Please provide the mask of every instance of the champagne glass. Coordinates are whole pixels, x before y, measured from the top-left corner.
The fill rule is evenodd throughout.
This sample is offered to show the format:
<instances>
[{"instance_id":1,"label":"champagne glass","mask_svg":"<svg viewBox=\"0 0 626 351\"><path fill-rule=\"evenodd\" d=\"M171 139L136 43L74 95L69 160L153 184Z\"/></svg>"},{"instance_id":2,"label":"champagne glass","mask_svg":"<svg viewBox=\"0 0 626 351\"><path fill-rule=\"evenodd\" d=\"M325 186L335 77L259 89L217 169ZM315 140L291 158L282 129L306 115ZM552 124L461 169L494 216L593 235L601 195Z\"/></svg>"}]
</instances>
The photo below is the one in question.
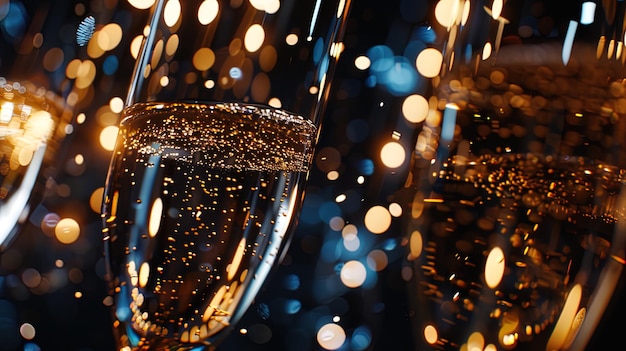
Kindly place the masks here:
<instances>
[{"instance_id":1,"label":"champagne glass","mask_svg":"<svg viewBox=\"0 0 626 351\"><path fill-rule=\"evenodd\" d=\"M106 183L102 212L107 276L113 301L114 329L119 350L212 350L245 312L288 245L291 232L296 222L335 62L341 50L340 41L350 1L160 1L154 4L139 53Z\"/></svg>"},{"instance_id":2,"label":"champagne glass","mask_svg":"<svg viewBox=\"0 0 626 351\"><path fill-rule=\"evenodd\" d=\"M27 81L12 81L0 76L0 224L0 252L7 248L26 222L32 211L44 197L47 179L53 175L57 153L66 134L66 127L72 115L60 97L53 92Z\"/></svg>"},{"instance_id":3,"label":"champagne glass","mask_svg":"<svg viewBox=\"0 0 626 351\"><path fill-rule=\"evenodd\" d=\"M417 24L415 30L432 33L433 39L416 56L417 71L431 83L430 90L407 97L411 120L419 126L410 176L402 193L407 208L404 225L407 240L414 335L417 350L585 350L618 292L626 261L624 220L626 207L624 142L626 136L623 35L623 6L610 2L571 3L566 6L552 2L494 1L485 5L472 1L441 1L433 2L429 28Z\"/></svg>"}]
</instances>

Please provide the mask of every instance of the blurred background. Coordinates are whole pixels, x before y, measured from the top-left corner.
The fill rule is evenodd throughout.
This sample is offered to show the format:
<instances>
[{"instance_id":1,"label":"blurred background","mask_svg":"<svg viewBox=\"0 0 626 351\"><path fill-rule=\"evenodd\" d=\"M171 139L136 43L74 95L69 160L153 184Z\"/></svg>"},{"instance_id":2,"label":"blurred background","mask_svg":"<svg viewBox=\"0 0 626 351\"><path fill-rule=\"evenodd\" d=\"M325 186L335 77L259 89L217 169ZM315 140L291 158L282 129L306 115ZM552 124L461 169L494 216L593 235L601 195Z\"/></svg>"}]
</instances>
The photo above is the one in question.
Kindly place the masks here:
<instances>
[{"instance_id":1,"label":"blurred background","mask_svg":"<svg viewBox=\"0 0 626 351\"><path fill-rule=\"evenodd\" d=\"M289 252L246 315L220 349L257 350L323 350L332 347L317 339L317 333L326 324L339 325L347 340L340 350L414 350L411 317L416 311L409 305L407 293L406 237L400 230L401 205L398 194L410 173L411 156L420 125L404 118L401 104L410 94L430 89L411 66L416 54L435 38L429 32L412 30L418 23L423 29L432 2L417 0L354 0L351 14L316 157L299 226ZM137 48L136 38L141 35L149 12L132 0L73 1L0 0L0 75L10 80L28 80L62 96L72 111L73 119L48 180L45 198L30 217L27 227L0 256L0 350L70 350L91 351L114 350L103 265L99 205L110 155ZM620 342L621 316L626 310L625 302L616 302L588 349L599 350ZM547 1L537 18L551 19L556 29L567 14L558 2ZM390 67L376 66L376 57L393 58ZM53 230L61 222L64 230ZM87 44L92 29L94 37Z\"/></svg>"}]
</instances>

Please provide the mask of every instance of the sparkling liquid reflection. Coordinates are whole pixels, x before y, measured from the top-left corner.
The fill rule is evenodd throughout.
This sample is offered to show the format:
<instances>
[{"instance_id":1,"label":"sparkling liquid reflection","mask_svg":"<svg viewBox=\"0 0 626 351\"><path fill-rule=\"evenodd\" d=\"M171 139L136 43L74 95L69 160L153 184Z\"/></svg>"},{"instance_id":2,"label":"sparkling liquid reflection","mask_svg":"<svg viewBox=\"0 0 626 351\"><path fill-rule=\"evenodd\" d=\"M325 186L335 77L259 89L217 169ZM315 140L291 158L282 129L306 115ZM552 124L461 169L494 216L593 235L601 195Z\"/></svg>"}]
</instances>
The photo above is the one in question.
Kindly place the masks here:
<instances>
[{"instance_id":1,"label":"sparkling liquid reflection","mask_svg":"<svg viewBox=\"0 0 626 351\"><path fill-rule=\"evenodd\" d=\"M178 349L211 348L247 308L285 247L300 206L303 182L310 163L316 128L306 120L269 108L228 104L138 104L126 111L107 184L103 211L105 224L105 248L111 292L114 298L114 315L119 347L146 350L174 348Z\"/></svg>"},{"instance_id":2,"label":"sparkling liquid reflection","mask_svg":"<svg viewBox=\"0 0 626 351\"><path fill-rule=\"evenodd\" d=\"M463 8L467 21L453 22L448 28L435 27L447 40L439 56L443 63L431 80L432 96L424 98L428 111L417 139L410 177L401 193L407 204L406 228L409 265L408 274L417 350L584 350L617 292L625 263L624 186L626 120L623 55L606 43L603 32L610 10L596 12L596 22L579 26L568 15L580 16L579 6L559 6L554 2L508 2L494 1L491 8L482 5ZM440 1L439 6L458 3Z\"/></svg>"},{"instance_id":3,"label":"sparkling liquid reflection","mask_svg":"<svg viewBox=\"0 0 626 351\"><path fill-rule=\"evenodd\" d=\"M66 135L66 127L71 117L70 111L64 109L59 97L43 88L38 88L28 82L11 82L0 76L0 253L8 246L27 221L30 214L43 198L47 179L54 175L55 158Z\"/></svg>"},{"instance_id":4,"label":"sparkling liquid reflection","mask_svg":"<svg viewBox=\"0 0 626 351\"><path fill-rule=\"evenodd\" d=\"M620 194L623 172L609 165L591 162L582 158L547 158L529 154L487 155L470 162L460 158L452 158L437 175L432 192L422 206L416 205L420 220L415 219L411 241L410 259L416 264L414 292L418 296L419 308L416 314L425 343L437 349L522 350L561 350L570 348L579 332L586 334L594 328L588 325L581 329L587 314L603 310L603 293L596 290L600 285L610 297L616 277L607 278L606 271L624 265L623 251L615 250L623 240L616 223L623 218L626 204Z\"/></svg>"}]
</instances>

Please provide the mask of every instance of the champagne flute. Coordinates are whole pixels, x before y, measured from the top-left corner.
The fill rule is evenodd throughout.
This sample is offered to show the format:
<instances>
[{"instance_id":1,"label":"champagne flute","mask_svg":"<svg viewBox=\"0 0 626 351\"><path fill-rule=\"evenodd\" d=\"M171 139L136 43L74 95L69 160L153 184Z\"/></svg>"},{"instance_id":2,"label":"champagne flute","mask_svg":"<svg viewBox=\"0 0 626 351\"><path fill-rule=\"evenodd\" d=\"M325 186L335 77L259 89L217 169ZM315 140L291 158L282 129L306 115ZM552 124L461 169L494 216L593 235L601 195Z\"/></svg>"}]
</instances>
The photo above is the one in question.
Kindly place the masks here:
<instances>
[{"instance_id":1,"label":"champagne flute","mask_svg":"<svg viewBox=\"0 0 626 351\"><path fill-rule=\"evenodd\" d=\"M327 96L334 64L341 50L340 41L350 1L202 1L186 2L159 0L154 4L137 61L106 183L102 212L107 276L113 301L114 328L118 348L122 350L196 350L213 349L245 312L288 246L291 232L295 226Z\"/></svg>"},{"instance_id":2,"label":"champagne flute","mask_svg":"<svg viewBox=\"0 0 626 351\"><path fill-rule=\"evenodd\" d=\"M432 81L432 95L412 96L421 121L410 177L403 192L408 211L405 220L409 261L412 273L409 286L414 310L414 336L418 350L582 350L587 346L616 295L626 259L624 226L626 206L624 148L624 57L621 31L614 35L608 31L623 14L623 8L591 2L561 7L544 0L526 8L524 2L496 1L486 7L468 1L440 1L433 4L433 31L438 39L417 55L417 70Z\"/></svg>"},{"instance_id":3,"label":"champagne flute","mask_svg":"<svg viewBox=\"0 0 626 351\"><path fill-rule=\"evenodd\" d=\"M0 252L7 248L23 227L32 211L44 197L48 177L53 176L53 169L56 164L56 156L66 132L66 127L72 115L65 106L63 100L53 92L27 81L12 81L0 76L0 224Z\"/></svg>"}]
</instances>

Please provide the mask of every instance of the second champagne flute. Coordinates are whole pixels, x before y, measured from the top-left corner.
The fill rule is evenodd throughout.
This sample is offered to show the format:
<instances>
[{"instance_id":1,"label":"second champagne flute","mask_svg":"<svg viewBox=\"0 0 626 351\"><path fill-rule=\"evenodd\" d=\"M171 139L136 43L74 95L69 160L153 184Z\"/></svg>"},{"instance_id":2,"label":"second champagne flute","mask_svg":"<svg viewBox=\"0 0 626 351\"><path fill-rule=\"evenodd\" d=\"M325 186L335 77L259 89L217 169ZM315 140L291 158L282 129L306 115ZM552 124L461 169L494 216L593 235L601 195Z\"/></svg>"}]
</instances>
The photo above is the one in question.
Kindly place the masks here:
<instances>
[{"instance_id":1,"label":"second champagne flute","mask_svg":"<svg viewBox=\"0 0 626 351\"><path fill-rule=\"evenodd\" d=\"M171 0L155 2L137 62L106 184L103 206L105 253L110 291L113 298L114 325L118 350L211 350L248 308L274 265L286 248L303 198L303 187L312 158L334 64L341 50L340 40L351 1L220 1L214 0L183 2Z\"/></svg>"}]
</instances>

